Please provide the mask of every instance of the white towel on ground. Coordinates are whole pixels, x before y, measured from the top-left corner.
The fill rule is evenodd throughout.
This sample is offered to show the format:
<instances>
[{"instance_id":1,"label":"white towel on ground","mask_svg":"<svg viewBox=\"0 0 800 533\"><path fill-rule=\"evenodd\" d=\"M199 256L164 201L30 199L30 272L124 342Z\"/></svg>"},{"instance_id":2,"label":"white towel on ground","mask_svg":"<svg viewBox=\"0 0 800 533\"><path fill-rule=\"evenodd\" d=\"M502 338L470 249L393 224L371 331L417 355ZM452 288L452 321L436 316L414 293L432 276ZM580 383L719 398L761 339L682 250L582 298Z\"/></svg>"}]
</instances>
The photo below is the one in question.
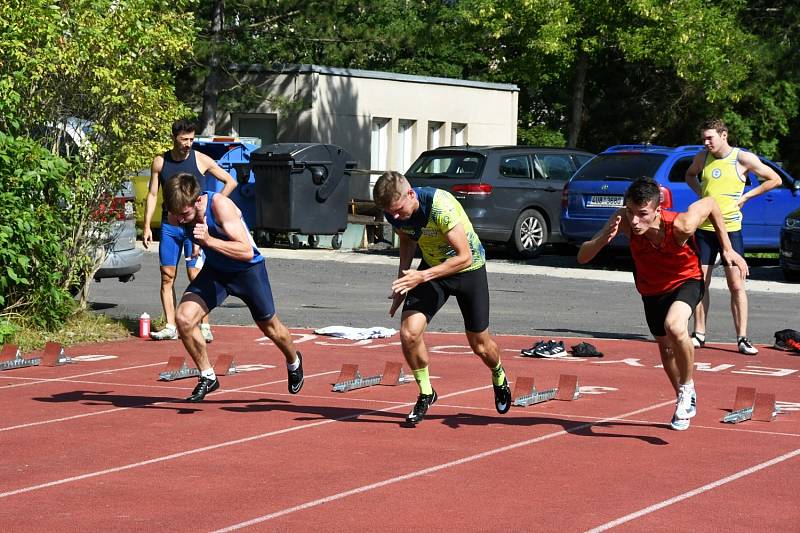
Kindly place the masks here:
<instances>
[{"instance_id":1,"label":"white towel on ground","mask_svg":"<svg viewBox=\"0 0 800 533\"><path fill-rule=\"evenodd\" d=\"M377 327L359 328L344 326L329 326L314 330L316 334L332 336L352 340L360 340L376 338L384 338L393 336L398 331L391 328Z\"/></svg>"}]
</instances>

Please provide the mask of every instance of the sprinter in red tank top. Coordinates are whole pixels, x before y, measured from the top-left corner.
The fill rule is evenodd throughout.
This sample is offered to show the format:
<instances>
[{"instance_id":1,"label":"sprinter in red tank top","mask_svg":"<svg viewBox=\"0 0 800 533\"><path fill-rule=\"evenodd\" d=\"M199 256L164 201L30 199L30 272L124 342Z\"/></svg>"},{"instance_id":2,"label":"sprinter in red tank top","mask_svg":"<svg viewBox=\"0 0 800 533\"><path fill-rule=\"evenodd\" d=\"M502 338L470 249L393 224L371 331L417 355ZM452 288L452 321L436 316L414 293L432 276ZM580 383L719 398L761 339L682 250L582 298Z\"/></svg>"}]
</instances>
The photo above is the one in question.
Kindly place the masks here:
<instances>
[{"instance_id":1,"label":"sprinter in red tank top","mask_svg":"<svg viewBox=\"0 0 800 533\"><path fill-rule=\"evenodd\" d=\"M677 395L676 408L670 426L676 430L688 429L690 420L696 413L696 397L692 376L694 361L694 348L688 333L688 321L698 303L702 300L704 289L702 274L693 241L694 232L707 218L712 221L721 246L723 259L738 267L743 279L749 272L745 260L733 250L720 210L715 200L709 197L696 201L683 213L663 211L660 206L660 192L658 183L645 177L634 182L625 193L625 206L614 213L600 231L589 241L582 244L577 256L578 263L586 263L592 259L620 232L629 237L634 266L634 277L637 289L641 293L648 326L658 344L664 369Z\"/></svg>"}]
</instances>

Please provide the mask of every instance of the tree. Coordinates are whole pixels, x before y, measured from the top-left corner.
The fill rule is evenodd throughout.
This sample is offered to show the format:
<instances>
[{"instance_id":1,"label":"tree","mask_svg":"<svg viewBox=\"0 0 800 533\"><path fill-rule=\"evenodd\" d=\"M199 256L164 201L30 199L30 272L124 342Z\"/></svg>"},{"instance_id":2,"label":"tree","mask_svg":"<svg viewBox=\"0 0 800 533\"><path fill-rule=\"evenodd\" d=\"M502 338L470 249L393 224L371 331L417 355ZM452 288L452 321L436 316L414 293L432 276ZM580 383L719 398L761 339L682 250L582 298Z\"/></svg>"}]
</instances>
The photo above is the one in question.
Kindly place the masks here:
<instances>
[{"instance_id":1,"label":"tree","mask_svg":"<svg viewBox=\"0 0 800 533\"><path fill-rule=\"evenodd\" d=\"M181 93L192 108L203 109L203 134L213 134L217 107L224 106L229 112L248 108L265 97L237 81L238 74L227 67L234 64L314 64L348 68L370 69L412 74L478 79L488 77L482 67L487 61L477 48L469 44L475 40L451 2L435 1L411 2L404 0L386 0L382 2L355 0L322 1L318 0L270 2L255 0L210 0L201 4L198 15L202 30L195 48L195 64L181 72ZM278 107L287 103L273 102Z\"/></svg>"},{"instance_id":2,"label":"tree","mask_svg":"<svg viewBox=\"0 0 800 533\"><path fill-rule=\"evenodd\" d=\"M54 266L53 284L43 290L67 292L75 289L75 285L90 282L96 263L86 260L98 233L96 210L103 199L115 192L123 179L149 164L150 159L168 137L170 123L186 111L176 99L173 88L173 68L180 67L191 52L194 33L192 16L184 12L191 4L190 0L69 0L55 4L48 0L11 0L0 4L0 40L3 44L3 53L0 57L0 129L14 139L33 138L52 153L58 156L64 141L62 125L77 117L91 125L87 130L88 136L78 155L69 158L70 196L42 198L42 207L69 212L71 223L64 233L48 234L48 229L17 228L9 239L40 239L48 245L58 244L60 254L69 259ZM21 312L28 308L34 317L38 309L33 286L17 285L13 305ZM30 264L43 264L40 257L28 257ZM6 175L4 179L19 179Z\"/></svg>"}]
</instances>

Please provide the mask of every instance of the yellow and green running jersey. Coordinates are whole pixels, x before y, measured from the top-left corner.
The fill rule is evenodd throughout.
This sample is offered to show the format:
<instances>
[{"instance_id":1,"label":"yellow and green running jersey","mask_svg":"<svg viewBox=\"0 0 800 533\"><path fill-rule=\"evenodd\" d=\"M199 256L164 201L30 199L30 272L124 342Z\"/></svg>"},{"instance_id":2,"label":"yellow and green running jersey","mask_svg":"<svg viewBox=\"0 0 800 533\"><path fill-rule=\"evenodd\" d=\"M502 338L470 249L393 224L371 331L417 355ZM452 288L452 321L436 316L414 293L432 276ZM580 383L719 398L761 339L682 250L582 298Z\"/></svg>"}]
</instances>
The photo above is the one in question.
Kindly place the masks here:
<instances>
[{"instance_id":1,"label":"yellow and green running jersey","mask_svg":"<svg viewBox=\"0 0 800 533\"><path fill-rule=\"evenodd\" d=\"M717 201L725 223L728 232L741 230L742 222L742 215L737 203L742 195L745 183L745 177L739 174L737 164L739 148L733 148L727 156L718 159L707 152L700 181L701 191L701 197L711 196ZM703 230L714 231L714 227L708 219L698 227Z\"/></svg>"},{"instance_id":2,"label":"yellow and green running jersey","mask_svg":"<svg viewBox=\"0 0 800 533\"><path fill-rule=\"evenodd\" d=\"M419 201L419 207L408 220L396 220L386 213L387 219L397 231L403 233L418 243L425 263L431 267L441 264L449 258L455 256L455 251L446 238L446 234L457 225L462 224L472 253L472 263L460 272L476 270L485 264L485 250L462 206L449 192L431 187L413 188Z\"/></svg>"}]
</instances>

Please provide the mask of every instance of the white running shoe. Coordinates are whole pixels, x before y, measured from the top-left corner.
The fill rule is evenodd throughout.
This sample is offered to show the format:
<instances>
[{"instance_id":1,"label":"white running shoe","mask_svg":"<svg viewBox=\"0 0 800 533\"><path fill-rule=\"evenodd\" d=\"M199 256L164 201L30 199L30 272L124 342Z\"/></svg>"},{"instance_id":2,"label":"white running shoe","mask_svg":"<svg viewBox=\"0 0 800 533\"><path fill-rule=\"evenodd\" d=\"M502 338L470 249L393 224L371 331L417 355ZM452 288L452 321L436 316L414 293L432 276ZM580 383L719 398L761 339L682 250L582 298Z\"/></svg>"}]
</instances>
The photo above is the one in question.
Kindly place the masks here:
<instances>
[{"instance_id":1,"label":"white running shoe","mask_svg":"<svg viewBox=\"0 0 800 533\"><path fill-rule=\"evenodd\" d=\"M737 340L738 348L739 352L746 355L755 355L758 353L758 349L754 347L750 340L746 337L739 337Z\"/></svg>"},{"instance_id":2,"label":"white running shoe","mask_svg":"<svg viewBox=\"0 0 800 533\"><path fill-rule=\"evenodd\" d=\"M179 339L176 326L175 325L167 324L164 328L160 330L155 332L151 332L150 337L154 340L175 340Z\"/></svg>"},{"instance_id":3,"label":"white running shoe","mask_svg":"<svg viewBox=\"0 0 800 533\"><path fill-rule=\"evenodd\" d=\"M693 388L692 389L688 389L681 387L678 394L674 418L682 420L688 420L696 415L696 394Z\"/></svg>"},{"instance_id":4,"label":"white running shoe","mask_svg":"<svg viewBox=\"0 0 800 533\"><path fill-rule=\"evenodd\" d=\"M671 421L670 426L673 430L680 431L684 431L688 429L690 425L690 419L680 419L675 416L674 415Z\"/></svg>"},{"instance_id":5,"label":"white running shoe","mask_svg":"<svg viewBox=\"0 0 800 533\"><path fill-rule=\"evenodd\" d=\"M201 333L206 343L211 343L214 339L211 329L210 324L202 323L201 322L200 327Z\"/></svg>"},{"instance_id":6,"label":"white running shoe","mask_svg":"<svg viewBox=\"0 0 800 533\"><path fill-rule=\"evenodd\" d=\"M703 348L705 345L705 334L692 333L691 339L692 343L695 348Z\"/></svg>"}]
</instances>

